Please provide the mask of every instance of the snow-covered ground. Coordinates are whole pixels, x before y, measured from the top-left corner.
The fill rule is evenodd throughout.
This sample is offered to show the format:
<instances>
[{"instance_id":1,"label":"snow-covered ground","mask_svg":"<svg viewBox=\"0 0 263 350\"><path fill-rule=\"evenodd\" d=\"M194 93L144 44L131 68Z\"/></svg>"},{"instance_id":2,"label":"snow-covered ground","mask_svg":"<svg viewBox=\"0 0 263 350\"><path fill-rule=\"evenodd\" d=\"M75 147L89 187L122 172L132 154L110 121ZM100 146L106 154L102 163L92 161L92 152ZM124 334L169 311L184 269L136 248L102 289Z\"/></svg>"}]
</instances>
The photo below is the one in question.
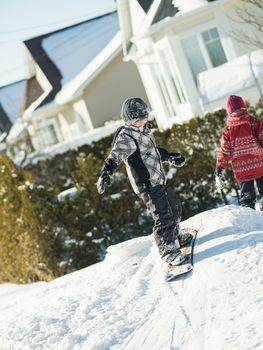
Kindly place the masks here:
<instances>
[{"instance_id":1,"label":"snow-covered ground","mask_svg":"<svg viewBox=\"0 0 263 350\"><path fill-rule=\"evenodd\" d=\"M110 247L105 261L47 283L39 283L23 286L18 286L7 284L0 286L0 350L47 350L51 349L62 350L197 350L263 350L263 213L231 205L202 213L182 222L182 227L194 227L200 229L195 248L193 272L177 281L169 283L164 282L165 267L161 264L152 236L135 239Z\"/></svg>"}]
</instances>

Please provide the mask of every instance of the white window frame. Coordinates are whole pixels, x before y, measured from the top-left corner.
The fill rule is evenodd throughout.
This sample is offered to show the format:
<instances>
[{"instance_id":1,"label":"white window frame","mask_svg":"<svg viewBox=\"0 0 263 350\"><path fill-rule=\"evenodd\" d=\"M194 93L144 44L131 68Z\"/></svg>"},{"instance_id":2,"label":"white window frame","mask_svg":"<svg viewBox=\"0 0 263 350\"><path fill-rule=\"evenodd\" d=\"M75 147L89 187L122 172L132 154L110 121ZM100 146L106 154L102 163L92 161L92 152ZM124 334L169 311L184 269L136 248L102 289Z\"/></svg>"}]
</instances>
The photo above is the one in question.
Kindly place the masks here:
<instances>
[{"instance_id":1,"label":"white window frame","mask_svg":"<svg viewBox=\"0 0 263 350\"><path fill-rule=\"evenodd\" d=\"M225 54L227 61L229 61L229 59L227 49L224 44L224 41L221 35L220 25L217 22L213 21L209 21L204 24L194 27L194 30L190 29L178 34L178 38L180 43L183 54L185 55L185 53L181 43L182 40L188 38L194 35L197 39L202 55L208 70L214 68L207 49L204 41L202 37L202 33L211 29L216 28L218 32L221 44Z\"/></svg>"},{"instance_id":2,"label":"white window frame","mask_svg":"<svg viewBox=\"0 0 263 350\"><path fill-rule=\"evenodd\" d=\"M38 119L34 121L34 125L35 133L38 145L42 148L51 146L57 144L61 142L61 137L58 122L55 117L45 117L43 116L42 118L38 118ZM49 124L53 126L56 134L57 139L57 143L53 143L49 142L49 141L52 137L50 135L48 139L46 138L45 137L45 133L50 133L48 129ZM46 140L48 140L48 141L47 143Z\"/></svg>"},{"instance_id":3,"label":"white window frame","mask_svg":"<svg viewBox=\"0 0 263 350\"><path fill-rule=\"evenodd\" d=\"M166 88L166 89L162 89L165 96L167 88L169 96L166 100L171 99L172 107L175 113L170 117L177 117L177 110L179 105L183 104L187 101L186 94L179 72L178 68L174 59L173 51L171 48L168 38L166 36L154 44L154 48L156 60L162 75ZM167 63L166 65L164 61L163 56L164 55L166 61L170 62L170 67L167 67ZM173 82L170 80L172 75ZM167 104L165 100L165 104Z\"/></svg>"},{"instance_id":4,"label":"white window frame","mask_svg":"<svg viewBox=\"0 0 263 350\"><path fill-rule=\"evenodd\" d=\"M159 63L155 62L152 66L152 73L157 85L157 89L161 91L159 91L161 97L162 103L165 110L168 117L168 119L174 118L176 115L175 106L174 108L174 103L169 92Z\"/></svg>"}]
</instances>

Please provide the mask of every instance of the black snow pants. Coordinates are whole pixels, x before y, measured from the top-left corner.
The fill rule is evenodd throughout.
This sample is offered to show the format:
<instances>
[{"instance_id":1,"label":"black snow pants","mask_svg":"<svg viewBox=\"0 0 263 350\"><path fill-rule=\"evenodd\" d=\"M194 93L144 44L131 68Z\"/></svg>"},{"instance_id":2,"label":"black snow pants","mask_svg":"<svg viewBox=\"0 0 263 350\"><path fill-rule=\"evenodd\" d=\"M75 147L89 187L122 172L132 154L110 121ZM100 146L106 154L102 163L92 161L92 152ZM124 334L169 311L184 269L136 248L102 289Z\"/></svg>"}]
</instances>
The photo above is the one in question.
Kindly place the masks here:
<instances>
[{"instance_id":1,"label":"black snow pants","mask_svg":"<svg viewBox=\"0 0 263 350\"><path fill-rule=\"evenodd\" d=\"M143 201L151 213L152 217L154 221L153 232L156 243L160 253L162 257L178 249L180 246L178 239L178 233L179 223L181 219L181 215L182 211L181 204L176 194L173 190L169 185L157 185L149 188L145 191L139 194L139 196Z\"/></svg>"},{"instance_id":2,"label":"black snow pants","mask_svg":"<svg viewBox=\"0 0 263 350\"><path fill-rule=\"evenodd\" d=\"M258 190L260 195L263 196L263 177L257 178L259 179L243 182L240 183L241 191L240 203L242 207L243 206L249 207L253 209L255 208L256 200L256 195L254 182L255 180L258 188Z\"/></svg>"}]
</instances>

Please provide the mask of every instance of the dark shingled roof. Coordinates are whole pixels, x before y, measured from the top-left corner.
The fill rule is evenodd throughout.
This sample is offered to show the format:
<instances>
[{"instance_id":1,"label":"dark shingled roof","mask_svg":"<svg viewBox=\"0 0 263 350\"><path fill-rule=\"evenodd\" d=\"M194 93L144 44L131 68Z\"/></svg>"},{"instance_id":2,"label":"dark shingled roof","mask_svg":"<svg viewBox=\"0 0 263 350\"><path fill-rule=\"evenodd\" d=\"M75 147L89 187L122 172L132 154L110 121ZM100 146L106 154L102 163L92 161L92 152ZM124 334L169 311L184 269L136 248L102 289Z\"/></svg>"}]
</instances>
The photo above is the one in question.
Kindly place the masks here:
<instances>
[{"instance_id":1,"label":"dark shingled roof","mask_svg":"<svg viewBox=\"0 0 263 350\"><path fill-rule=\"evenodd\" d=\"M167 17L172 17L178 13L179 11L173 4L173 0L162 0L160 4L156 14L152 22L152 24L156 23Z\"/></svg>"},{"instance_id":2,"label":"dark shingled roof","mask_svg":"<svg viewBox=\"0 0 263 350\"><path fill-rule=\"evenodd\" d=\"M42 47L42 39L47 35L43 35L26 41L24 43L34 58L36 62L41 68L43 72L48 79L51 84L53 89L51 91L40 104L39 107L53 100L57 93L61 88L61 82L62 77L60 72L56 66L46 53Z\"/></svg>"},{"instance_id":3,"label":"dark shingled roof","mask_svg":"<svg viewBox=\"0 0 263 350\"><path fill-rule=\"evenodd\" d=\"M145 12L147 13L151 6L154 1L155 0L138 0L138 2Z\"/></svg>"}]
</instances>

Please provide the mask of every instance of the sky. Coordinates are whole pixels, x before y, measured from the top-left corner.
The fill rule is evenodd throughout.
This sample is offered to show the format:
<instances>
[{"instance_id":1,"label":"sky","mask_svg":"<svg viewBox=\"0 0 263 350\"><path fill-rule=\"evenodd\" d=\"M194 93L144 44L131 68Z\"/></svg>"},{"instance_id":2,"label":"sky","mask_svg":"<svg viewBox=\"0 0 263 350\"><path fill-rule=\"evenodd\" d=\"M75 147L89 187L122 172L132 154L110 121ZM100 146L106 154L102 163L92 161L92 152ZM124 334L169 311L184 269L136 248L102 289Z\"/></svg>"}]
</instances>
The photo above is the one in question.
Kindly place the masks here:
<instances>
[{"instance_id":1,"label":"sky","mask_svg":"<svg viewBox=\"0 0 263 350\"><path fill-rule=\"evenodd\" d=\"M68 26L102 14L108 12L115 10L115 0L22 0L0 0L0 87L25 78L27 74L22 42L24 40Z\"/></svg>"},{"instance_id":2,"label":"sky","mask_svg":"<svg viewBox=\"0 0 263 350\"><path fill-rule=\"evenodd\" d=\"M262 295L263 279L263 228L262 223L263 213L247 208L230 205L201 213L182 222L180 226L195 228L199 230L194 249L194 267L192 272L170 283L165 282L166 267L162 263L152 235L137 238L109 247L104 261L51 281L25 285L4 284L0 285L0 328L1 350L174 350L234 350L256 350L263 349L263 299Z\"/></svg>"}]
</instances>

